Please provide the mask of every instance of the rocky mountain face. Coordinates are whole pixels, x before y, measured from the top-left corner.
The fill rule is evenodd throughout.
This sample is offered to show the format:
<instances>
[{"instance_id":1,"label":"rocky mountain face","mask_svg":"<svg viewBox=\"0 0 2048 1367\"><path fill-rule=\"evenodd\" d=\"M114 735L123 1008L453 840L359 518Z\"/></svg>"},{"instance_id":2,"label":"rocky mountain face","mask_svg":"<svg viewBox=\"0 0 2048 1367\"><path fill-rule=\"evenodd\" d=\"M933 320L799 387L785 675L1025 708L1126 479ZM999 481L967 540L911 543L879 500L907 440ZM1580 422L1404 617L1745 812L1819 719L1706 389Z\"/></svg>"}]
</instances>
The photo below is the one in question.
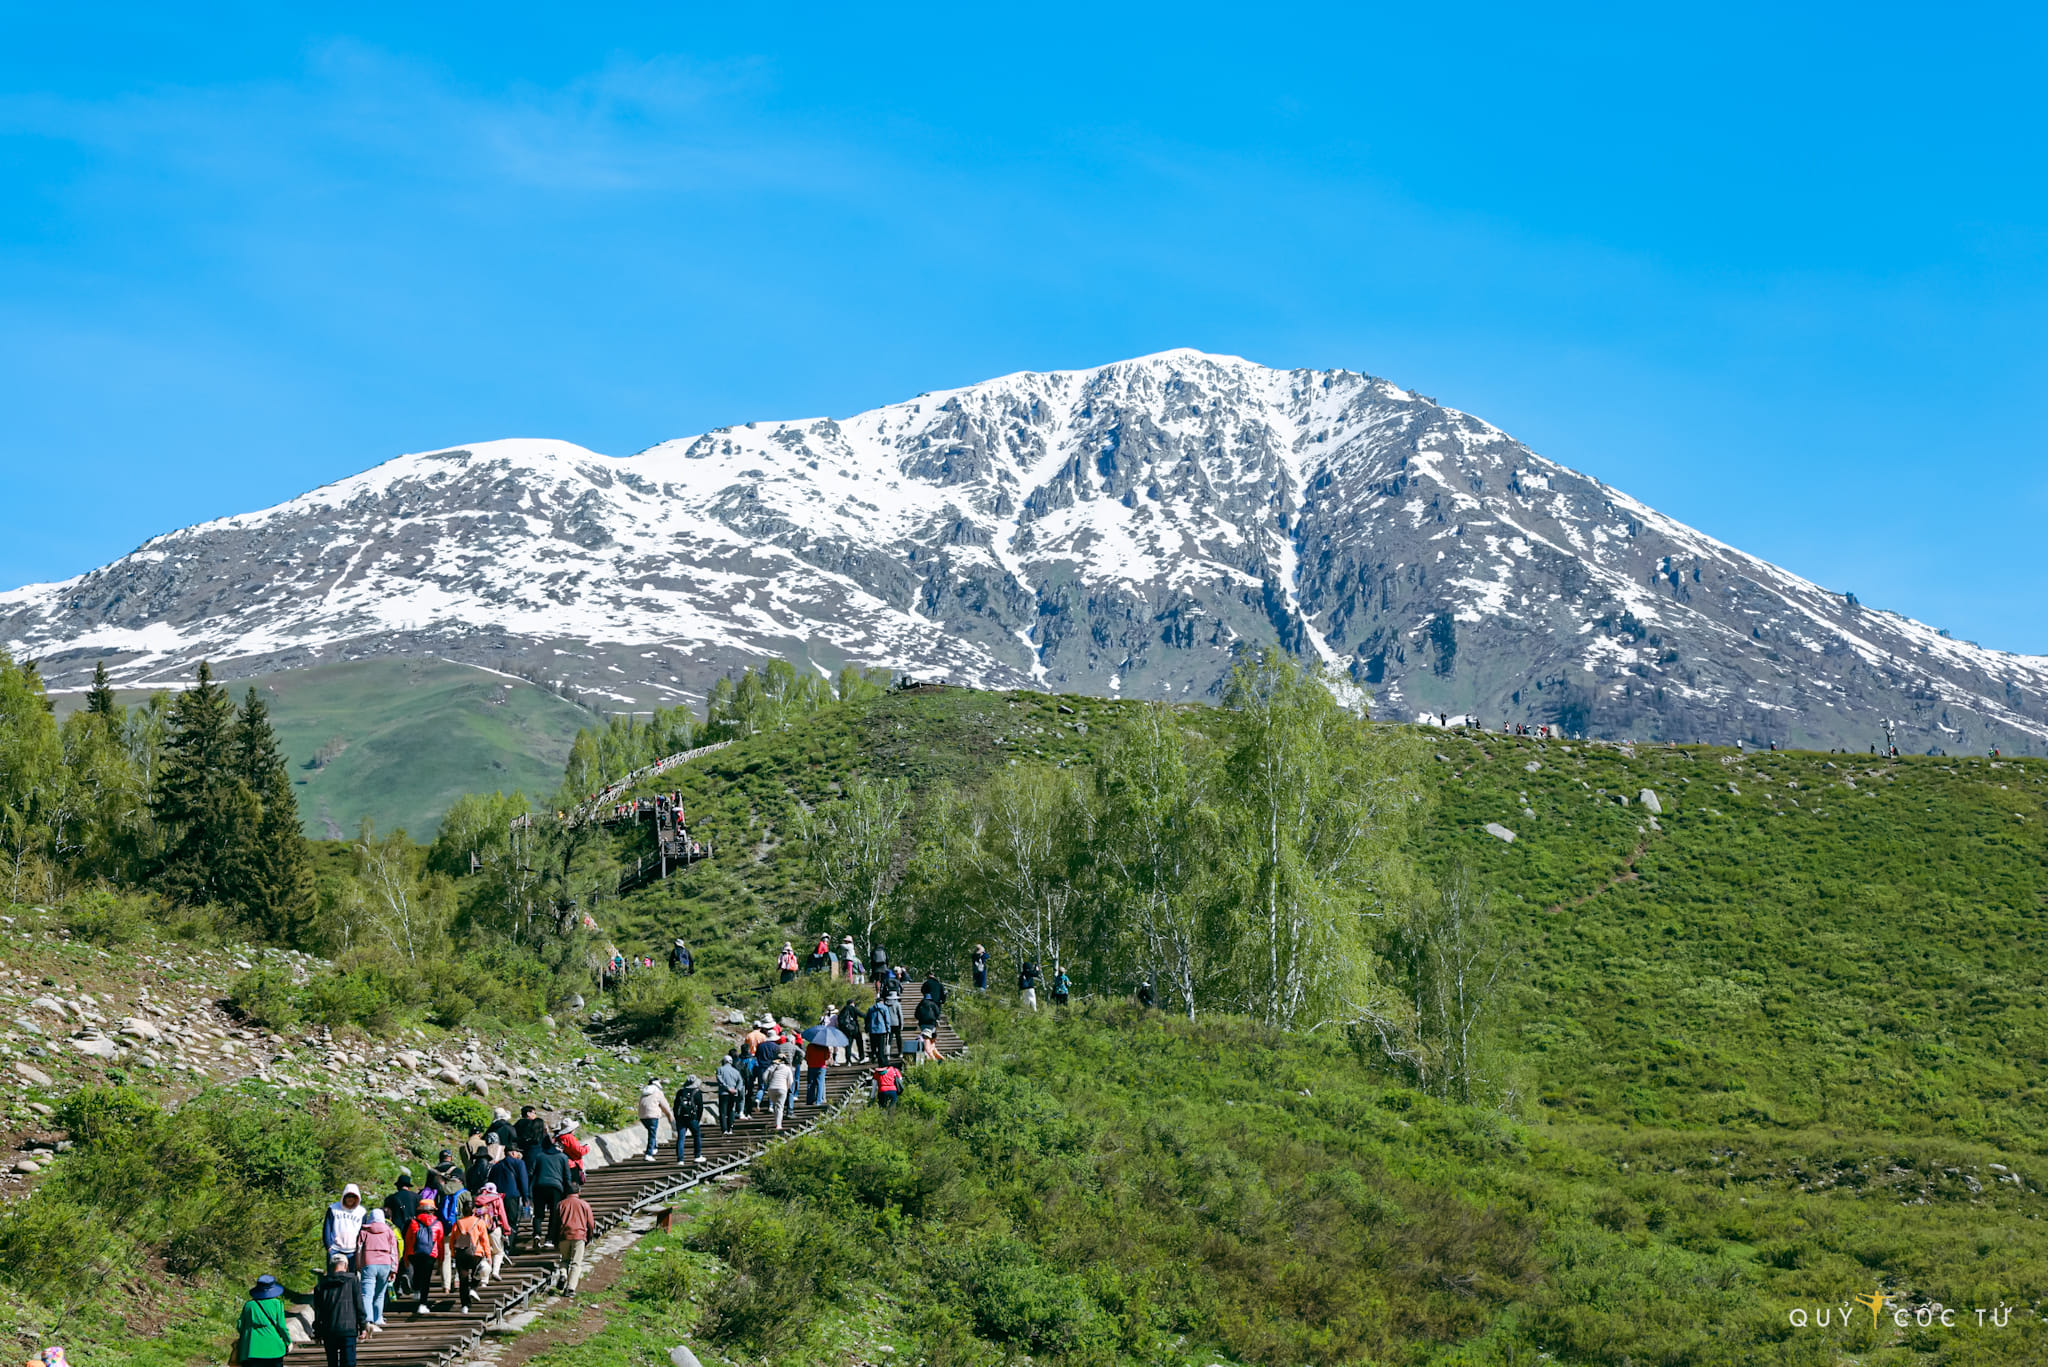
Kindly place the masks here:
<instances>
[{"instance_id":1,"label":"rocky mountain face","mask_svg":"<svg viewBox=\"0 0 2048 1367\"><path fill-rule=\"evenodd\" d=\"M1983 649L1816 585L1718 542L1528 449L1490 424L1356 372L1273 369L1182 350L1084 371L1014 375L845 418L746 424L611 459L559 441L499 441L402 457L274 508L172 532L79 579L0 594L0 639L59 686L79 686L101 658L124 685L175 684L203 657L231 676L381 654L429 655L571 684L618 708L699 696L717 674L767 657L873 665L961 683L1186 700L1214 692L1238 647L1276 641L1367 686L1377 715L1555 723L1588 735L1867 748L1893 720L1901 748L2042 750L2048 739L2048 660Z\"/></svg>"}]
</instances>

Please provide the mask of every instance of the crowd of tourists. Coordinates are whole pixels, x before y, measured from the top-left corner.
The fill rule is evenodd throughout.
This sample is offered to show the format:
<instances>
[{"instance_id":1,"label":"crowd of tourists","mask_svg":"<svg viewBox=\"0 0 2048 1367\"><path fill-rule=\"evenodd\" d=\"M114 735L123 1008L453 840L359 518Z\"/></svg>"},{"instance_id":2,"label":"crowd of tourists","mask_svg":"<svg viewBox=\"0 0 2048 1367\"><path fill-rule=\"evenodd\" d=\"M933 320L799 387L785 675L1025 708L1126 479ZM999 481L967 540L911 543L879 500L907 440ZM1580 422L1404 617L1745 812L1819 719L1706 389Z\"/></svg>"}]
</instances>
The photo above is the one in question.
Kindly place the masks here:
<instances>
[{"instance_id":1,"label":"crowd of tourists","mask_svg":"<svg viewBox=\"0 0 2048 1367\"><path fill-rule=\"evenodd\" d=\"M410 1306L412 1315L471 1314L508 1259L523 1248L556 1252L566 1295L574 1298L585 1276L598 1219L582 1192L589 1148L573 1118L551 1123L531 1104L515 1120L505 1107L416 1178L403 1169L380 1201L350 1183L326 1212L322 1233L324 1270L312 1292L312 1336L325 1347L329 1367L354 1367L358 1339L384 1332L388 1316ZM877 945L860 957L850 936L835 943L827 934L801 954L787 941L775 960L784 981L814 972L868 991L848 992L806 1029L763 1013L721 1058L708 1085L692 1074L671 1097L660 1077L648 1078L635 1109L646 1134L645 1161L659 1161L662 1123L672 1126L677 1164L704 1165L703 1131L711 1123L724 1135L758 1115L780 1131L806 1108L825 1108L832 1068L859 1066L879 1106L894 1107L904 1090L906 1069L945 1060L938 1036L951 989L935 971L924 976L908 1021L903 1006L913 975ZM260 1277L240 1313L235 1360L243 1365L282 1362L292 1342L281 1282ZM1057 1008L1070 1004L1072 980L1057 963L1047 978L1028 955L1018 965L1019 1004L1036 1011L1041 987ZM975 989L987 992L990 952L978 943L969 957ZM604 967L619 974L656 967L653 956L614 956ZM678 938L665 961L672 972L694 973L694 956ZM1156 1006L1154 983L1146 976L1135 991L1140 1006ZM59 1357L30 1367L68 1367Z\"/></svg>"}]
</instances>

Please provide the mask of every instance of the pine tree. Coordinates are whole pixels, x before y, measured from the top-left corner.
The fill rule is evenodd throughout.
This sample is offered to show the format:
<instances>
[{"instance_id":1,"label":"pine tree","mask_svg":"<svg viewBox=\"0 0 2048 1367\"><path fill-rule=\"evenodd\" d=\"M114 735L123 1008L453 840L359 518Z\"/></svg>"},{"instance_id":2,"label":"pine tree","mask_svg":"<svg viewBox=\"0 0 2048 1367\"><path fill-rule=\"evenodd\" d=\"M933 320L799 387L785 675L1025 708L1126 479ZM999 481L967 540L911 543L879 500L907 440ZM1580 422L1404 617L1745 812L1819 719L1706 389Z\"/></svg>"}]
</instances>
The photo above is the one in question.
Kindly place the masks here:
<instances>
[{"instance_id":1,"label":"pine tree","mask_svg":"<svg viewBox=\"0 0 2048 1367\"><path fill-rule=\"evenodd\" d=\"M87 695L86 712L91 715L104 718L117 725L125 711L117 702L102 661L96 663L92 686Z\"/></svg>"},{"instance_id":2,"label":"pine tree","mask_svg":"<svg viewBox=\"0 0 2048 1367\"><path fill-rule=\"evenodd\" d=\"M200 662L196 685L173 700L151 805L166 841L156 885L171 898L191 904L232 903L234 868L245 828L252 823L259 807L252 793L235 779L233 760L234 706L223 688L212 680L209 664Z\"/></svg>"},{"instance_id":3,"label":"pine tree","mask_svg":"<svg viewBox=\"0 0 2048 1367\"><path fill-rule=\"evenodd\" d=\"M311 860L303 834L289 770L268 717L267 705L251 686L235 725L233 741L233 777L254 797L258 808L253 828L242 832L233 868L231 898L249 921L268 938L299 948L311 930L315 899Z\"/></svg>"}]
</instances>

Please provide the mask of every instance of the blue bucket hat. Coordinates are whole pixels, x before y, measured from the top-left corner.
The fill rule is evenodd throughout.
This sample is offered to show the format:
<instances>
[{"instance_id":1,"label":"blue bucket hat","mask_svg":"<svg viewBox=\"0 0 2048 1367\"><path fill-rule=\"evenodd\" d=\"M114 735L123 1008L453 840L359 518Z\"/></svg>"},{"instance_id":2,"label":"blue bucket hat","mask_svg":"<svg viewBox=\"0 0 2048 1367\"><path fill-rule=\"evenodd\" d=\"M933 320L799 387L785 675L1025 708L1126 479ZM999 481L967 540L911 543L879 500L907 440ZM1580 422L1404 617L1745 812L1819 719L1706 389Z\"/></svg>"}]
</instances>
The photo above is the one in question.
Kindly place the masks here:
<instances>
[{"instance_id":1,"label":"blue bucket hat","mask_svg":"<svg viewBox=\"0 0 2048 1367\"><path fill-rule=\"evenodd\" d=\"M284 1293L284 1289L274 1276L266 1274L259 1277L252 1292L252 1299L260 1300L281 1297Z\"/></svg>"}]
</instances>

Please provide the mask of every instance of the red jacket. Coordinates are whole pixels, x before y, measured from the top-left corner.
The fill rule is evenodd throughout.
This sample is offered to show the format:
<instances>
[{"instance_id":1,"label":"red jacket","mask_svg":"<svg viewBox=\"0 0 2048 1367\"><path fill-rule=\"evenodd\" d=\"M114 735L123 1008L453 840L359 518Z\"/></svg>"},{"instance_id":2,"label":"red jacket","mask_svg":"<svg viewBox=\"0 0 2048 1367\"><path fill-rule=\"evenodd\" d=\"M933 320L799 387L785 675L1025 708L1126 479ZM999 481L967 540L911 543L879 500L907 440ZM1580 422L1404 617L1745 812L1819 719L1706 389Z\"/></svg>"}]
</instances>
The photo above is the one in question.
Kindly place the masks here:
<instances>
[{"instance_id":1,"label":"red jacket","mask_svg":"<svg viewBox=\"0 0 2048 1367\"><path fill-rule=\"evenodd\" d=\"M904 1074L892 1064L876 1069L874 1073L877 1091L883 1093L899 1091Z\"/></svg>"},{"instance_id":2,"label":"red jacket","mask_svg":"<svg viewBox=\"0 0 2048 1367\"><path fill-rule=\"evenodd\" d=\"M557 1136L557 1142L567 1157L570 1167L580 1174L584 1171L584 1159L590 1149L572 1133L565 1133Z\"/></svg>"},{"instance_id":3,"label":"red jacket","mask_svg":"<svg viewBox=\"0 0 2048 1367\"><path fill-rule=\"evenodd\" d=\"M442 1251L445 1230L438 1217L424 1205L408 1227L406 1240L408 1256L426 1254L438 1258Z\"/></svg>"}]
</instances>

